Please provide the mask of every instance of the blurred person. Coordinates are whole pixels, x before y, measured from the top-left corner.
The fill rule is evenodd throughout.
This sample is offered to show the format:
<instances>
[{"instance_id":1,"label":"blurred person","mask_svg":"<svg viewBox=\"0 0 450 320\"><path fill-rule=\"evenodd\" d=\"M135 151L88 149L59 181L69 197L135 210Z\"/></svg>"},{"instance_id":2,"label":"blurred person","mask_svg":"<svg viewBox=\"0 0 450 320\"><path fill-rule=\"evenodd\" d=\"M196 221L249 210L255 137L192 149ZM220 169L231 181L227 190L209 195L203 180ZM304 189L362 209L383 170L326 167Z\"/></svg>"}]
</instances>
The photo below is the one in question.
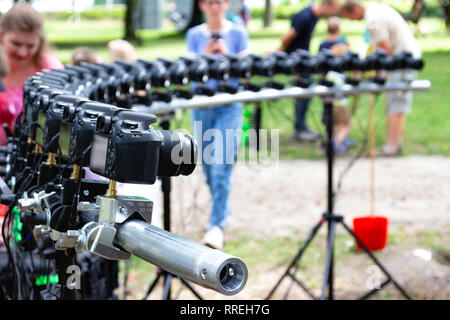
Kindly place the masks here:
<instances>
[{"instance_id":1,"label":"blurred person","mask_svg":"<svg viewBox=\"0 0 450 320\"><path fill-rule=\"evenodd\" d=\"M9 68L8 64L8 60L5 52L3 46L0 45L0 105L2 105L3 96L3 92L7 91L2 79L8 74L8 70ZM3 225L4 217L8 209L8 206L1 204L0 205L0 231ZM3 238L4 237L0 236L0 247L3 243Z\"/></svg>"},{"instance_id":2,"label":"blurred person","mask_svg":"<svg viewBox=\"0 0 450 320\"><path fill-rule=\"evenodd\" d=\"M348 154L348 148L354 145L355 142L347 136L351 132L352 116L347 107L348 102L346 98L343 98L336 102L333 108L333 146L336 154ZM330 49L337 58L350 50L350 46L344 36L342 36L340 28L340 18L336 16L332 16L327 19L327 30L328 34L327 39L320 44L319 48L319 52ZM327 74L327 78L331 81L337 84L343 84L345 81L345 75L341 73L331 71ZM325 125L327 124L327 120L323 112L322 120ZM325 149L327 144L322 144Z\"/></svg>"},{"instance_id":3,"label":"blurred person","mask_svg":"<svg viewBox=\"0 0 450 320\"><path fill-rule=\"evenodd\" d=\"M403 18L407 21L410 21L415 24L416 28L416 32L420 35L422 35L423 34L420 28L420 27L419 23L425 9L425 4L424 0L413 0L413 5L411 10L412 11L407 14L402 14Z\"/></svg>"},{"instance_id":4,"label":"blurred person","mask_svg":"<svg viewBox=\"0 0 450 320\"><path fill-rule=\"evenodd\" d=\"M321 43L319 47L319 52L325 49L329 49L333 52L335 56L339 56L346 52L350 49L349 45L345 37L341 35L340 24L340 18L336 16L332 16L327 19L327 31L328 35L326 40Z\"/></svg>"},{"instance_id":5,"label":"blurred person","mask_svg":"<svg viewBox=\"0 0 450 320\"><path fill-rule=\"evenodd\" d=\"M199 150L202 156L202 166L212 197L212 208L207 232L202 241L205 245L218 249L223 248L224 240L224 229L228 224L231 212L229 200L232 171L237 156L239 141L238 137L242 126L242 103L236 103L228 106L197 110L192 110L192 119L194 127L194 133L198 143L200 142ZM236 54L241 56L247 53L249 42L248 32L243 25L234 24L225 18L230 5L229 0L199 0L199 6L206 18L206 23L189 29L186 36L188 54L193 57L204 54L214 55ZM214 89L219 85L218 81L210 80L206 85L209 89ZM239 83L238 79L230 79L227 84L236 87ZM211 132L219 133L209 138L210 144L203 143ZM205 154L210 150L212 145L215 153L210 158ZM234 134L232 139L225 139L230 131Z\"/></svg>"},{"instance_id":6,"label":"blurred person","mask_svg":"<svg viewBox=\"0 0 450 320\"><path fill-rule=\"evenodd\" d=\"M445 23L445 25L448 30L450 30L450 0L440 0L440 4L442 8L442 12Z\"/></svg>"},{"instance_id":7,"label":"blurred person","mask_svg":"<svg viewBox=\"0 0 450 320\"><path fill-rule=\"evenodd\" d=\"M251 18L252 17L250 8L245 4L245 0L241 0L240 2L240 6L239 13L245 26L247 26L249 21Z\"/></svg>"},{"instance_id":8,"label":"blurred person","mask_svg":"<svg viewBox=\"0 0 450 320\"><path fill-rule=\"evenodd\" d=\"M135 49L128 41L121 39L116 39L116 40L109 41L108 46L110 61L114 62L118 60L124 60L122 61L132 62L137 60L137 57Z\"/></svg>"},{"instance_id":9,"label":"blurred person","mask_svg":"<svg viewBox=\"0 0 450 320\"><path fill-rule=\"evenodd\" d=\"M319 3L314 3L294 15L291 21L291 27L287 33L282 36L281 44L279 51L291 53L298 49L309 51L312 35L319 18L329 17L334 15L338 12L339 4L337 0L324 0ZM310 99L297 99L295 103L295 114L296 118L295 125L295 130L293 138L300 141L308 141L313 142L320 138L320 134L317 133L310 130L306 122L306 116ZM302 74L302 77L306 78L310 78L310 74Z\"/></svg>"},{"instance_id":10,"label":"blurred person","mask_svg":"<svg viewBox=\"0 0 450 320\"><path fill-rule=\"evenodd\" d=\"M104 63L104 59L103 58L99 53L92 49L85 47L81 47L76 49L71 58L71 64L74 65L81 65L82 62L84 62L92 64L100 63Z\"/></svg>"},{"instance_id":11,"label":"blurred person","mask_svg":"<svg viewBox=\"0 0 450 320\"><path fill-rule=\"evenodd\" d=\"M44 24L42 16L28 3L18 3L13 5L11 9L2 16L0 22L0 43L4 48L8 61L9 72L4 79L4 83L7 91L2 94L0 109L0 124L7 123L12 131L14 123L23 108L23 84L27 79L43 69L52 69L63 68L63 64L54 55L50 53L44 31ZM0 129L0 146L6 143L6 135L3 129Z\"/></svg>"},{"instance_id":12,"label":"blurred person","mask_svg":"<svg viewBox=\"0 0 450 320\"><path fill-rule=\"evenodd\" d=\"M373 48L380 48L386 51L388 55L399 53L403 51L411 52L414 58L421 58L421 51L417 42L407 23L397 11L385 4L370 2L364 5L357 1L351 0L347 0L341 8L340 12L343 17L353 20L365 20L371 39ZM387 136L386 143L379 152L379 155L390 156L395 156L401 153L405 128L406 114L411 112L413 97L412 92L393 92L387 94ZM417 76L417 71L405 70L388 72L387 81L392 82L407 80L414 80Z\"/></svg>"}]
</instances>

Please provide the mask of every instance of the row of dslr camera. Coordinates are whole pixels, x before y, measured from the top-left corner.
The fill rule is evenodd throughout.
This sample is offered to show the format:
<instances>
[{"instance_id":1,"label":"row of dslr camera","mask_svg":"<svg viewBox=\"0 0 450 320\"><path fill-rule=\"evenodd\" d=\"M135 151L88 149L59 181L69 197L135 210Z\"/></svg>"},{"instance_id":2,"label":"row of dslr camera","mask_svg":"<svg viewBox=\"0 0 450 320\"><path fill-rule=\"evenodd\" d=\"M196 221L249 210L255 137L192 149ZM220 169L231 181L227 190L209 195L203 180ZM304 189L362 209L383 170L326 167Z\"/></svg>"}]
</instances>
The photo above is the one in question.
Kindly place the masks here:
<instances>
[{"instance_id":1,"label":"row of dslr camera","mask_svg":"<svg viewBox=\"0 0 450 320\"><path fill-rule=\"evenodd\" d=\"M286 84L274 81L274 77L278 74L294 76L292 85L305 88L314 84L309 77L301 77L306 74L319 74L319 85L333 86L324 77L329 70L346 74L346 83L356 86L362 79L361 72L385 70L389 71L409 69L420 70L424 65L423 60L414 58L410 52L403 52L388 56L384 50L379 49L362 59L355 53L350 51L336 58L330 50L323 50L313 57L306 50L298 50L290 54L282 52L275 52L267 56L261 56L252 54L241 57L234 55L202 55L194 58L186 57L170 60L161 58L153 61L139 60L135 62L118 61L111 64L90 64L84 63L80 66L68 66L63 70L44 71L37 74L31 79L31 83L48 85L61 90L68 90L92 100L114 104L121 107L129 108L136 103L149 105L154 101L163 101L169 103L173 97L191 99L196 95L214 96L217 92L237 93L240 89L254 91L260 91L264 86L282 90ZM270 78L262 85L250 80L256 76ZM212 78L219 84L213 89L205 83ZM228 84L230 78L241 80L239 86ZM375 76L372 80L382 84L385 79ZM188 86L194 82L198 85Z\"/></svg>"},{"instance_id":2,"label":"row of dslr camera","mask_svg":"<svg viewBox=\"0 0 450 320\"><path fill-rule=\"evenodd\" d=\"M163 59L152 61L139 60L133 63L119 61L112 64L84 64L80 66L67 66L62 70L43 71L30 78L24 85L24 103L26 107L24 121L16 123L16 131L48 152L55 155L60 145L65 157L69 162L79 158L90 142L76 137L67 137L69 131L60 129L60 123L67 123L70 108L83 111L82 104L94 109L95 117L87 112L91 126L99 114L111 114L107 117L122 118L113 115L117 112L133 119L124 119L117 122L119 131L129 125L131 136L138 131L141 122L153 123L155 119L150 115L135 115L116 110L111 105L128 108L137 103L149 105L156 100L170 102L173 96L189 99L196 95L206 95L211 96L222 90L235 94L239 88L227 86L227 80L231 78L243 79L240 84L247 90L258 91L263 86L250 83L251 77L258 76L271 78L262 85L283 90L283 84L278 83L273 79L276 74L295 75L294 86L309 87L312 83L309 77L301 77L306 73L314 73L324 75L329 71L347 72L346 82L356 86L362 78L362 71L379 70L420 69L425 65L421 59L415 59L408 51L389 56L382 50L378 50L361 60L356 53L350 52L336 58L330 51L324 50L313 58L304 50L298 50L291 54L277 52L265 57L253 55L243 57L203 55L194 59L184 57L171 61ZM180 145L187 150L184 154L196 153L193 138L179 137L173 134L160 134L158 139L163 146L171 146L161 155L166 155L170 149ZM134 179L129 179L130 174L106 173L112 171L106 167L101 170L96 170L115 180L140 180L147 183L154 179L140 177L138 168L143 168L135 165ZM209 89L204 84L210 79L214 79L222 85L215 90ZM165 169L170 176L180 171L183 166L174 164ZM117 155L110 153L113 159L107 159L108 152L104 152L106 161L111 165ZM187 87L190 82L200 83L194 88ZM323 77L319 84L331 86ZM30 153L21 152L21 159L25 159ZM61 138L56 140L54 136L61 131ZM28 151L34 147L28 145ZM12 175L10 165L8 172ZM122 144L127 139L121 139ZM169 164L174 161L164 161ZM176 142L169 142L170 138ZM185 157L186 162L191 161Z\"/></svg>"},{"instance_id":3,"label":"row of dslr camera","mask_svg":"<svg viewBox=\"0 0 450 320\"><path fill-rule=\"evenodd\" d=\"M156 129L152 126L157 121L157 117L151 114L141 113L81 97L67 89L61 90L53 88L52 84L36 86L35 77L24 85L24 115L16 121L14 133L8 132L8 146L0 148L0 153L4 154L1 161L4 166L0 172L13 190L19 190L28 177L24 172L29 172L34 179L27 183L33 186L43 186L59 177L79 176L79 170L84 167L89 167L94 172L117 182L132 183L153 184L158 176L190 175L195 170L197 155L197 146L193 137L174 131ZM63 171L68 169L73 171Z\"/></svg>"},{"instance_id":4,"label":"row of dslr camera","mask_svg":"<svg viewBox=\"0 0 450 320\"><path fill-rule=\"evenodd\" d=\"M22 286L32 286L34 274L27 272L27 266L18 254L10 254L10 262L18 278L27 281L17 281L8 294L13 297L34 299L33 293L40 295L40 299L75 298L74 290L65 285L66 273L65 265L72 265L77 254L86 252L111 260L127 260L133 254L177 276L226 295L236 294L244 288L248 275L247 268L242 260L157 228L151 225L153 204L151 200L138 197L126 197L117 195L116 182L146 184L153 184L158 177L188 175L194 171L198 154L196 141L192 136L173 131L154 129L157 116L139 112L92 100L77 93L80 87L91 87L91 75L70 79L77 86L60 88L58 80L47 81L50 76L58 74L69 80L68 73L56 70L38 75L28 80L24 87L24 114L18 117L13 133L5 126L8 137L7 147L0 147L0 152L7 155L2 158L4 179L0 181L0 203L9 207L5 220L9 221L6 242L12 244L10 252L38 252L37 261L55 260L55 271L62 282L57 286L45 287L36 291ZM109 180L85 178L87 168ZM15 230L19 220L22 224L21 231ZM12 211L13 207L19 211L19 217ZM39 240L45 240L42 246L38 245Z\"/></svg>"}]
</instances>

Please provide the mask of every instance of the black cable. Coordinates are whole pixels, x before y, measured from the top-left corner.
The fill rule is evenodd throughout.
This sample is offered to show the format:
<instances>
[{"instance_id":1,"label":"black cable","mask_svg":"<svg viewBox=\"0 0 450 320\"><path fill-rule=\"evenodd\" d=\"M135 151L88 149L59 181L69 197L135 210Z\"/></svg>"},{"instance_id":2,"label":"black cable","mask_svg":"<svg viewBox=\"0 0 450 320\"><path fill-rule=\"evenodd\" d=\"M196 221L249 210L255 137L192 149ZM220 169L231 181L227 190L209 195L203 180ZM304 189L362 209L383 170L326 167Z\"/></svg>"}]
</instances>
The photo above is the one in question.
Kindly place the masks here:
<instances>
[{"instance_id":1,"label":"black cable","mask_svg":"<svg viewBox=\"0 0 450 320\"><path fill-rule=\"evenodd\" d=\"M4 221L8 220L10 225L9 227L12 231L12 209L16 206L17 202L22 196L26 189L28 189L29 185L32 181L43 158L49 146L59 137L59 133L52 137L49 143L45 146L45 150L40 156L39 161L36 162L34 167L30 174L21 186L19 192L15 194L15 197L8 207L8 210L5 215ZM9 237L6 237L6 226L5 228L6 223L4 223L2 227L2 235L7 249L9 261L13 266L14 274L14 279L21 280L17 276L16 272L17 268L14 258L9 247L10 239ZM20 280L17 287L20 288ZM17 293L19 296L20 292Z\"/></svg>"}]
</instances>

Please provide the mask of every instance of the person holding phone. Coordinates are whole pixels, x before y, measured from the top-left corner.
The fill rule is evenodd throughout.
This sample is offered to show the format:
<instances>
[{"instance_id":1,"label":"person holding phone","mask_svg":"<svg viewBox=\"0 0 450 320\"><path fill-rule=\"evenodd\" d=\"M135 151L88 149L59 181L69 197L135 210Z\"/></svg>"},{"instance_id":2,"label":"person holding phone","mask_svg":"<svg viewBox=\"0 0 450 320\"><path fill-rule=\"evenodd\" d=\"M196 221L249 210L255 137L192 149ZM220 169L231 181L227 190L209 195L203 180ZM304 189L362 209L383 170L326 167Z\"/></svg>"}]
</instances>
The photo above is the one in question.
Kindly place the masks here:
<instances>
[{"instance_id":1,"label":"person holding phone","mask_svg":"<svg viewBox=\"0 0 450 320\"><path fill-rule=\"evenodd\" d=\"M242 124L242 103L237 103L227 106L217 107L192 111L192 117L195 137L200 144L199 149L204 174L211 193L212 201L211 213L207 232L202 240L204 244L213 248L222 249L224 241L224 229L227 225L231 210L229 202L232 169L237 158L240 131ZM194 27L188 30L186 37L188 53L192 58L203 54L216 55L236 54L242 56L246 54L249 44L249 39L247 31L243 25L233 23L226 19L226 14L229 9L230 4L229 0L199 0L199 6L206 18L206 23ZM206 83L206 87L213 90L221 84L217 81L211 80ZM230 79L227 85L236 87L239 83L238 79ZM225 139L231 133L233 139Z\"/></svg>"}]
</instances>

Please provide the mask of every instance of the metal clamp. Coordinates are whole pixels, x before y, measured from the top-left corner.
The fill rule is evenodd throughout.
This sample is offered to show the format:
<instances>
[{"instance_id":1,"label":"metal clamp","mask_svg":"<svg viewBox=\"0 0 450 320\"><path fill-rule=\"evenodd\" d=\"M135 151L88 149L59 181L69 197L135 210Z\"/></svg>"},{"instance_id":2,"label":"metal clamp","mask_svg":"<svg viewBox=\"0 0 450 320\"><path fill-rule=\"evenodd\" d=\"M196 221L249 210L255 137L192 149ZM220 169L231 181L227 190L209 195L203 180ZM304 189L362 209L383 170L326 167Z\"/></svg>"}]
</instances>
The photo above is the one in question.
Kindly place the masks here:
<instances>
[{"instance_id":1,"label":"metal clamp","mask_svg":"<svg viewBox=\"0 0 450 320\"><path fill-rule=\"evenodd\" d=\"M50 209L55 203L59 202L59 195L55 192L47 193L44 191L37 193L33 193L32 198L23 198L18 200L18 207L20 211L35 210L43 213L46 208Z\"/></svg>"},{"instance_id":2,"label":"metal clamp","mask_svg":"<svg viewBox=\"0 0 450 320\"><path fill-rule=\"evenodd\" d=\"M137 215L145 221L150 224L152 219L153 202L145 198L139 197L120 196L116 198L104 197L98 196L96 202L99 212L98 219L98 223L103 224L122 224L132 216Z\"/></svg>"},{"instance_id":3,"label":"metal clamp","mask_svg":"<svg viewBox=\"0 0 450 320\"><path fill-rule=\"evenodd\" d=\"M69 248L75 248L79 246L79 240L81 235L81 231L77 230L68 230L68 231L61 234L57 241L55 245L55 249L58 250L65 250Z\"/></svg>"},{"instance_id":4,"label":"metal clamp","mask_svg":"<svg viewBox=\"0 0 450 320\"><path fill-rule=\"evenodd\" d=\"M116 230L114 227L107 225L90 224L88 233L87 233L85 241L85 246L86 250L92 253L100 256L110 260L128 260L131 256L131 254L115 247L113 243L114 238L116 234Z\"/></svg>"}]
</instances>

